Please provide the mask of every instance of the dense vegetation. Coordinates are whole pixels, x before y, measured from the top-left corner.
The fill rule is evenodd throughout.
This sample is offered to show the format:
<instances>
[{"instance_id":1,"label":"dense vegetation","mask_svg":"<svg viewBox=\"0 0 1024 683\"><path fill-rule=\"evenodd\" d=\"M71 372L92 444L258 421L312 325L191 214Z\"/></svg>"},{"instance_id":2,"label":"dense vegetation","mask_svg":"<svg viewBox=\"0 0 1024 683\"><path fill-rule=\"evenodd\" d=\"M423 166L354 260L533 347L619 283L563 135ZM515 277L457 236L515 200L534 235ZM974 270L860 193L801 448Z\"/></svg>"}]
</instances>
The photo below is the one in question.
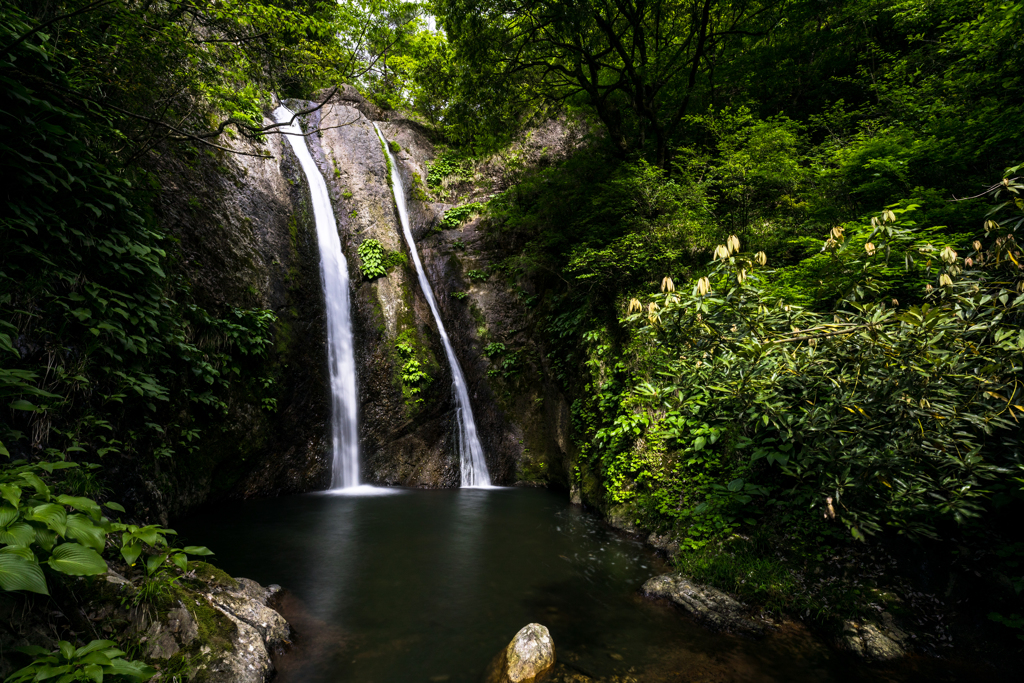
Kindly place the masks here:
<instances>
[{"instance_id":1,"label":"dense vegetation","mask_svg":"<svg viewBox=\"0 0 1024 683\"><path fill-rule=\"evenodd\" d=\"M225 412L228 393L241 391L270 411L276 407L265 359L275 318L262 309L208 310L197 304L174 242L152 215L161 158L223 154L228 140L274 134L262 121L275 95L313 98L346 81L379 104L420 119L444 148L425 182L435 197L452 198L476 165L497 159L504 170L499 197L448 211L449 227L482 212L506 277L533 290L557 384L571 400L577 462L573 483L589 503L683 542L679 565L705 579L783 609L865 611L855 583L802 583L803 571L901 536L930 549L967 548L977 563L991 562L1021 591L1024 548L1014 517L1020 513L1024 277L1016 235L1024 207L1018 127L1024 113L1024 3L977 0L736 0L474 0L323 2L316 0L19 0L0 9L0 166L5 182L0 222L0 458L0 587L42 593L63 576L101 573L113 557L165 581L203 548L171 549L166 532L112 501L104 472L115 470L146 478L167 458L196 455ZM532 127L552 118L585 133L577 151L557 164L526 164L509 150ZM110 675L143 678L153 673L99 640L92 651L62 647L52 661L85 668L94 651L106 653ZM398 262L372 239L358 247L364 278L380 277ZM425 375L400 346L410 396ZM1019 630L1024 619L1006 608L991 618Z\"/></svg>"},{"instance_id":2,"label":"dense vegetation","mask_svg":"<svg viewBox=\"0 0 1024 683\"><path fill-rule=\"evenodd\" d=\"M517 169L510 187L488 205L492 240L509 254L500 271L541 288L555 373L570 398L579 457L574 485L607 513L680 539L682 569L776 608L842 615L901 608L877 595L905 580L896 576L855 577L835 566L893 546L887 538L913 538L919 553L958 554L962 570L989 564L1021 590L1019 533L1013 521L1021 506L1020 391L1022 355L1020 251L1015 237L1024 207L1015 132L1022 108L1020 39L1024 4L978 2L659 2L571 3L442 0L438 5L457 73L441 133L455 149L441 161L458 174L504 144L509 129L554 116L591 131L585 148L560 165ZM1004 602L991 619L1020 627ZM815 585L797 577L825 572Z\"/></svg>"}]
</instances>

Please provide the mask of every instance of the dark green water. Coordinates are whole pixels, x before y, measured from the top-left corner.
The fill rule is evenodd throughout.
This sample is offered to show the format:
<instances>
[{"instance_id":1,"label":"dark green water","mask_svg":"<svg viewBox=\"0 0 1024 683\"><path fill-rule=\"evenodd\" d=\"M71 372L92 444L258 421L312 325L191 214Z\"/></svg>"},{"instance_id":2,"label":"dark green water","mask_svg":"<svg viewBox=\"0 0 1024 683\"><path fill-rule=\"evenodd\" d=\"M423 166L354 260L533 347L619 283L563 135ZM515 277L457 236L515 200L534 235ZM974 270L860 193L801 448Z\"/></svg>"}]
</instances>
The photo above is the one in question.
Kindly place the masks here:
<instances>
[{"instance_id":1,"label":"dark green water","mask_svg":"<svg viewBox=\"0 0 1024 683\"><path fill-rule=\"evenodd\" d=\"M651 603L636 592L645 580L668 569L648 550L566 503L564 496L537 489L431 490L400 490L381 496L309 495L249 502L209 509L176 525L184 541L210 546L217 554L215 562L231 574L282 585L289 591L281 608L296 630L295 648L277 661L280 683L353 682L357 683L478 682L492 657L527 623L539 622L551 629L560 663L595 679L626 681L793 681L950 680L951 671L927 659L888 673L868 669L845 654L827 648L799 627L790 627L757 641L707 631L671 605Z\"/></svg>"}]
</instances>

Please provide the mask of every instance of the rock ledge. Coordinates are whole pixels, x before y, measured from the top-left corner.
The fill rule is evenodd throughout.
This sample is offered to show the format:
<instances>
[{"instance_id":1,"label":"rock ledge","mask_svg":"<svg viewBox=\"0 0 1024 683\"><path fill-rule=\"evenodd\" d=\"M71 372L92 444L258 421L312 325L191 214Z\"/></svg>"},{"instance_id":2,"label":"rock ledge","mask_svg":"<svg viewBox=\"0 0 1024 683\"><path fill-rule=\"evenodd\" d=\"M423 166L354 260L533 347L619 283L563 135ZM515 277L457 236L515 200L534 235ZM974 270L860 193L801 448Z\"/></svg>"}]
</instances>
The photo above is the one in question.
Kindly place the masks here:
<instances>
[{"instance_id":1,"label":"rock ledge","mask_svg":"<svg viewBox=\"0 0 1024 683\"><path fill-rule=\"evenodd\" d=\"M641 592L648 597L668 599L682 607L708 626L720 630L726 630L755 635L763 634L766 627L764 623L750 616L748 608L728 595L711 587L695 584L680 573L662 575L651 578L644 585Z\"/></svg>"}]
</instances>

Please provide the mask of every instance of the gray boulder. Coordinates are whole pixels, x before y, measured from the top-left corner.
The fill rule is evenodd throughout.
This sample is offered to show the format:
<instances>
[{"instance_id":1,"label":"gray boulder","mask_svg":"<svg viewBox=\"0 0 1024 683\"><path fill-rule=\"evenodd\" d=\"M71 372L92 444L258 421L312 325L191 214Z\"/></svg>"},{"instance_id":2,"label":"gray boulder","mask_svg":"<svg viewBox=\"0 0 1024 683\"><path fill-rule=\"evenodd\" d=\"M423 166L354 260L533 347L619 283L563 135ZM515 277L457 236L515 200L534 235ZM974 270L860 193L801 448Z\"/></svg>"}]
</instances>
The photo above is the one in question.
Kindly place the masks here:
<instances>
[{"instance_id":1,"label":"gray boulder","mask_svg":"<svg viewBox=\"0 0 1024 683\"><path fill-rule=\"evenodd\" d=\"M532 623L522 627L503 652L498 655L492 663L487 679L488 683L534 683L550 672L555 665L555 653L553 640L548 629L540 624Z\"/></svg>"},{"instance_id":2,"label":"gray boulder","mask_svg":"<svg viewBox=\"0 0 1024 683\"><path fill-rule=\"evenodd\" d=\"M657 576L650 579L643 585L642 592L648 597L668 599L679 605L712 628L756 635L763 634L766 625L750 616L748 608L728 595L711 587L695 584L681 574L676 573Z\"/></svg>"},{"instance_id":3,"label":"gray boulder","mask_svg":"<svg viewBox=\"0 0 1024 683\"><path fill-rule=\"evenodd\" d=\"M208 665L206 674L208 683L264 683L274 676L274 668L268 652L276 646L288 643L290 636L290 627L280 614L267 606L267 601L276 592L277 586L267 589L254 581L242 578L237 580L237 588L228 588L205 595L209 603L228 618L236 626L232 638L232 649L222 654Z\"/></svg>"},{"instance_id":4,"label":"gray boulder","mask_svg":"<svg viewBox=\"0 0 1024 683\"><path fill-rule=\"evenodd\" d=\"M865 659L872 661L889 661L901 658L906 654L900 642L905 635L896 629L886 630L878 624L870 621L849 620L844 623L842 641L845 646Z\"/></svg>"}]
</instances>

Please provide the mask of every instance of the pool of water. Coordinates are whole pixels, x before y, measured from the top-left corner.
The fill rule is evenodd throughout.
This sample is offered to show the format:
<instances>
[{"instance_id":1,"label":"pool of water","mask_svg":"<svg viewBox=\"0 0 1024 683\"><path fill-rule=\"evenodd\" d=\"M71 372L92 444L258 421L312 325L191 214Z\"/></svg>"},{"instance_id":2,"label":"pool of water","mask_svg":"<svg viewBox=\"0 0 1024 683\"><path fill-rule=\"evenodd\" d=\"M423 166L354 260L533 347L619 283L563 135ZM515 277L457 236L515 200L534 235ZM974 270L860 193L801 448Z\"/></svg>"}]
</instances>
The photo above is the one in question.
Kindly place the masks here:
<instances>
[{"instance_id":1,"label":"pool of water","mask_svg":"<svg viewBox=\"0 0 1024 683\"><path fill-rule=\"evenodd\" d=\"M407 683L422 682L478 683L491 660L526 623L539 622L550 628L562 671L605 681L867 681L956 680L950 669L930 660L913 660L896 671L871 670L844 653L833 650L796 625L758 640L709 632L673 606L645 600L637 591L649 577L669 570L653 552L566 503L563 495L536 489L445 490L439 491L388 489L388 495L310 495L245 502L205 509L176 525L185 543L206 545L216 552L215 563L230 573L288 589L281 608L295 629L295 648L277 661L280 683Z\"/></svg>"}]
</instances>

